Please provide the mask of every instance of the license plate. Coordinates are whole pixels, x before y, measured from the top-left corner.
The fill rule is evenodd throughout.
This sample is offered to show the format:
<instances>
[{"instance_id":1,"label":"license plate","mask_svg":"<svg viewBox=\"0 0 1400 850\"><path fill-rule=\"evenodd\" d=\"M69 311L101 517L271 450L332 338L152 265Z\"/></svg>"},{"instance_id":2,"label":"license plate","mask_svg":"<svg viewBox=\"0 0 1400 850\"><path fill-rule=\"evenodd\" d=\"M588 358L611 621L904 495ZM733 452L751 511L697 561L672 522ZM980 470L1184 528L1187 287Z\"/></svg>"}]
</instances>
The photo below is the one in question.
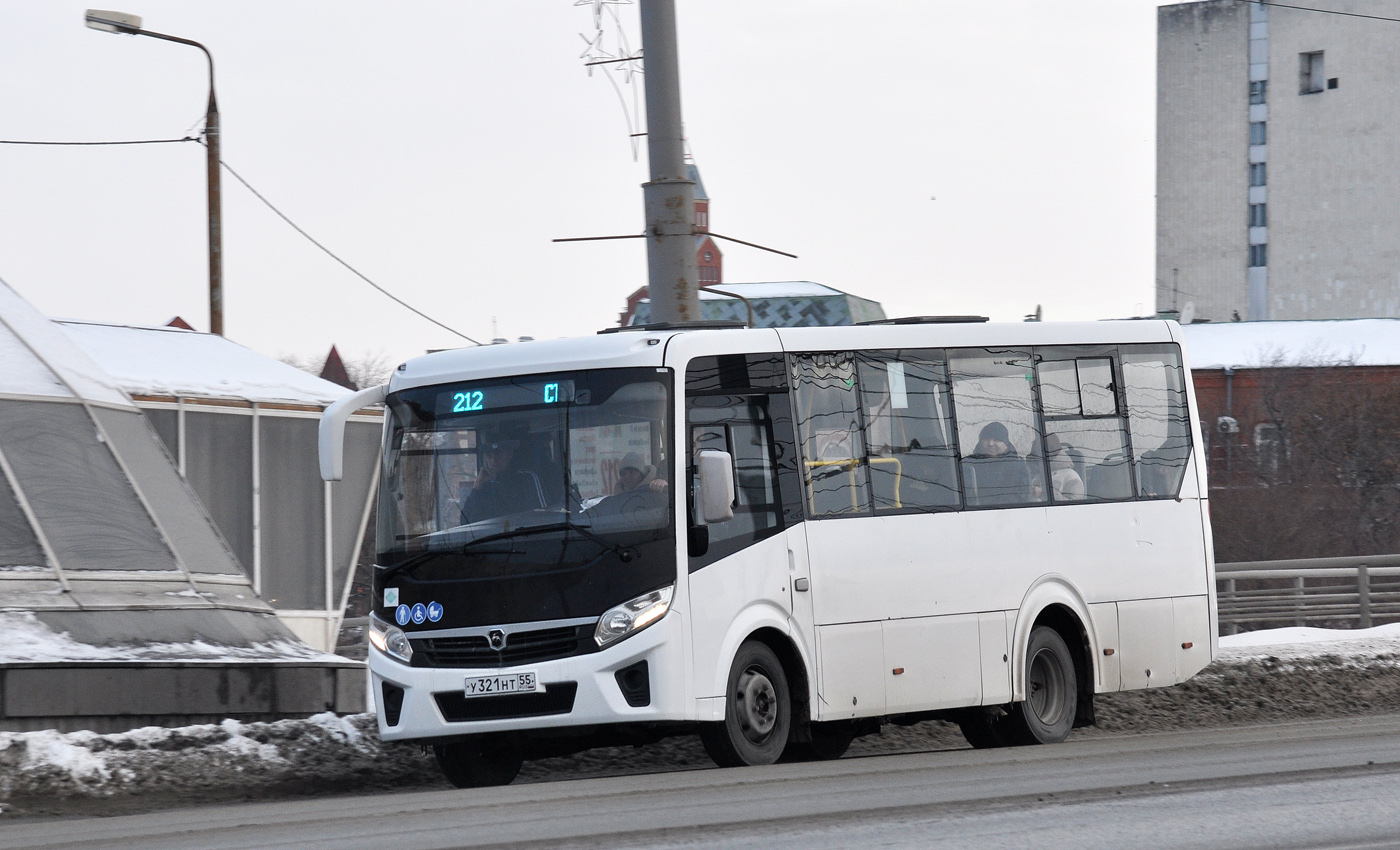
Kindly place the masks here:
<instances>
[{"instance_id":1,"label":"license plate","mask_svg":"<svg viewBox=\"0 0 1400 850\"><path fill-rule=\"evenodd\" d=\"M513 674L465 678L464 691L466 697L487 696L501 694L539 692L543 690L535 672L523 672Z\"/></svg>"}]
</instances>

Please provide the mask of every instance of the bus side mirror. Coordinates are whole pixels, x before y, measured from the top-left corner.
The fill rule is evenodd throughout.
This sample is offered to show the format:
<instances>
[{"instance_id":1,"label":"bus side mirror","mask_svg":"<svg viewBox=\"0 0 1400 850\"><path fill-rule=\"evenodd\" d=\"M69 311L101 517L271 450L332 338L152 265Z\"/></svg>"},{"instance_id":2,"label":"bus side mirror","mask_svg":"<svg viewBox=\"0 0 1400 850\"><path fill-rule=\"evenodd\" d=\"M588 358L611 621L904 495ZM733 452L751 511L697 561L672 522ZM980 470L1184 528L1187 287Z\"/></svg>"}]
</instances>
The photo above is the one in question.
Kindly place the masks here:
<instances>
[{"instance_id":1,"label":"bus side mirror","mask_svg":"<svg viewBox=\"0 0 1400 850\"><path fill-rule=\"evenodd\" d=\"M342 398L330 405L323 413L319 424L318 441L319 462L321 477L327 481L340 481L343 476L343 446L345 425L349 417L365 406L382 403L387 395L387 385L382 385L357 392Z\"/></svg>"},{"instance_id":2,"label":"bus side mirror","mask_svg":"<svg viewBox=\"0 0 1400 850\"><path fill-rule=\"evenodd\" d=\"M698 462L701 516L706 524L727 521L733 517L733 503L735 499L732 457L727 451L705 449L700 452Z\"/></svg>"}]
</instances>

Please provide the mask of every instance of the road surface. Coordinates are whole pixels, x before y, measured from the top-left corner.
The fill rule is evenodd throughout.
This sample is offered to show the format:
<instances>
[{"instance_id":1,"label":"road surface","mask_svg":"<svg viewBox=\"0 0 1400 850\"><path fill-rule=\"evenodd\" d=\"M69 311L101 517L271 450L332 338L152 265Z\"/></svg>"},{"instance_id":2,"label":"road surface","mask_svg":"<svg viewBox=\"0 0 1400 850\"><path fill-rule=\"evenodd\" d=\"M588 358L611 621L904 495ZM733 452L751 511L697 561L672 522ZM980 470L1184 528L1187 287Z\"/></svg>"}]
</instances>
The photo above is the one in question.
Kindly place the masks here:
<instances>
[{"instance_id":1,"label":"road surface","mask_svg":"<svg viewBox=\"0 0 1400 850\"><path fill-rule=\"evenodd\" d=\"M0 848L25 848L386 848L390 850L473 847L742 848L965 847L1184 848L1400 848L1400 715L1145 735L1099 736L1052 746L983 751L962 750L844 759L836 762L725 770L715 769L470 790L403 793L193 808L111 818L43 818L0 823Z\"/></svg>"}]
</instances>

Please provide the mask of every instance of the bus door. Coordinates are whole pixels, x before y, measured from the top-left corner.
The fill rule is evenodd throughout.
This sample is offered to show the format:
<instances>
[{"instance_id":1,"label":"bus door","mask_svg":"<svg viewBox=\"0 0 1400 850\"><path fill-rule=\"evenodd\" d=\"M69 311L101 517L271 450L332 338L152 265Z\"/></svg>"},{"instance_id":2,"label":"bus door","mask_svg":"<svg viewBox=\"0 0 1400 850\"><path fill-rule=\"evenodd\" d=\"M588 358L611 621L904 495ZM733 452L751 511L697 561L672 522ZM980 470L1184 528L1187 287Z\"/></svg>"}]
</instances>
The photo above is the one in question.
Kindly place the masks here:
<instances>
[{"instance_id":1,"label":"bus door","mask_svg":"<svg viewBox=\"0 0 1400 850\"><path fill-rule=\"evenodd\" d=\"M767 608L775 616L801 624L794 638L814 662L811 595L803 590L809 581L806 543L801 524L800 486L785 365L780 354L738 354L694 359L687 370L686 424L684 433L687 446L690 483L688 543L696 671L723 668L729 661L719 657L722 642L736 617L747 610ZM735 498L731 520L705 525L696 512L694 468L699 452L707 448L728 452L734 464Z\"/></svg>"}]
</instances>

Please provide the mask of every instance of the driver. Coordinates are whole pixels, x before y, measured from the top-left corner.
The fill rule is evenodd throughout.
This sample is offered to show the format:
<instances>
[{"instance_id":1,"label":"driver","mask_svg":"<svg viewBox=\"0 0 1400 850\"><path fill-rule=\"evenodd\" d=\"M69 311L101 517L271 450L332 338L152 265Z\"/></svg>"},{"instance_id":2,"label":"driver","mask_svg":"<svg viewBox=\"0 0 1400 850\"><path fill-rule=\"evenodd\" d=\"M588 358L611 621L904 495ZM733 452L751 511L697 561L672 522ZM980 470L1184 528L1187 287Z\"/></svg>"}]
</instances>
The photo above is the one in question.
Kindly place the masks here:
<instances>
[{"instance_id":1,"label":"driver","mask_svg":"<svg viewBox=\"0 0 1400 850\"><path fill-rule=\"evenodd\" d=\"M519 440L500 437L484 441L480 449L482 464L480 471L462 506L463 522L467 523L544 507L544 498L539 479L531 471L513 468L515 453L519 446Z\"/></svg>"}]
</instances>

